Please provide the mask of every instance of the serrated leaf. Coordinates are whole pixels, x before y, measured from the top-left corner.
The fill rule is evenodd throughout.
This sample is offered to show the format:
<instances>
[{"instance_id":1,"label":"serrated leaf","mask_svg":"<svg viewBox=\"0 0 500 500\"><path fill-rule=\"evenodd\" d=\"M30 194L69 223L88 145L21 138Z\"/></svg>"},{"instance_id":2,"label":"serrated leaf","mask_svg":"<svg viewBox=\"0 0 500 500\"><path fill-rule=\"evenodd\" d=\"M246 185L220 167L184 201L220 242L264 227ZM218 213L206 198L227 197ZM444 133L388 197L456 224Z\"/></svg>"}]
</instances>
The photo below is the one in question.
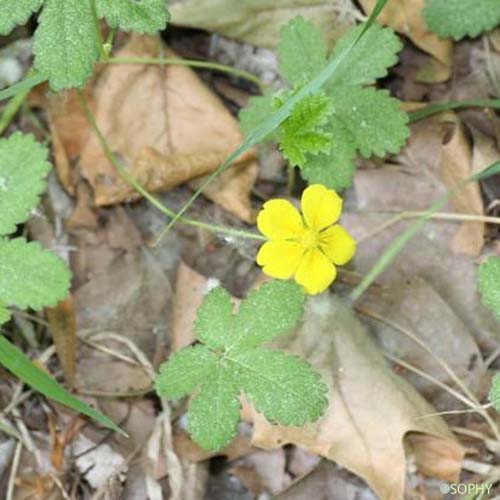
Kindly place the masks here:
<instances>
[{"instance_id":1,"label":"serrated leaf","mask_svg":"<svg viewBox=\"0 0 500 500\"><path fill-rule=\"evenodd\" d=\"M387 69L398 62L398 53L404 46L391 28L384 28L379 25L375 24L369 28L356 46L349 55L348 64L344 64L339 67L338 71L334 73L328 85L339 85L350 86L374 83L376 79L384 77L388 74ZM362 23L348 32L334 47L333 58L338 57L349 48L365 27Z\"/></svg>"},{"instance_id":2,"label":"serrated leaf","mask_svg":"<svg viewBox=\"0 0 500 500\"><path fill-rule=\"evenodd\" d=\"M39 202L39 198L46 186L44 179L52 167L47 161L48 149L36 142L33 136L16 133L7 139L0 139L0 235L10 234L16 230L16 225L27 220L29 213Z\"/></svg>"},{"instance_id":3,"label":"serrated leaf","mask_svg":"<svg viewBox=\"0 0 500 500\"><path fill-rule=\"evenodd\" d=\"M356 146L351 135L342 125L339 120L333 119L328 126L332 136L330 152L325 154L311 155L306 155L306 160L300 171L302 177L307 180L310 184L322 184L332 189L339 191L351 187L355 169Z\"/></svg>"},{"instance_id":4,"label":"serrated leaf","mask_svg":"<svg viewBox=\"0 0 500 500\"><path fill-rule=\"evenodd\" d=\"M38 310L46 306L55 306L57 302L63 299L68 293L71 275L65 263L54 254L44 249L36 242L27 243L24 238L11 239L13 240L0 239L0 298L6 305L14 305L22 309L30 308Z\"/></svg>"},{"instance_id":5,"label":"serrated leaf","mask_svg":"<svg viewBox=\"0 0 500 500\"><path fill-rule=\"evenodd\" d=\"M500 319L500 257L491 257L479 266L477 277L477 285L484 304L495 312L496 316Z\"/></svg>"},{"instance_id":6,"label":"serrated leaf","mask_svg":"<svg viewBox=\"0 0 500 500\"><path fill-rule=\"evenodd\" d=\"M201 344L192 347L188 347L176 353L171 356L168 363L164 363L161 367L155 382L155 387L158 394L163 397L170 399L177 399L185 396L191 393L199 386L211 378L216 372L218 356Z\"/></svg>"},{"instance_id":7,"label":"serrated leaf","mask_svg":"<svg viewBox=\"0 0 500 500\"><path fill-rule=\"evenodd\" d=\"M225 370L220 370L216 376L206 383L191 404L188 414L188 430L194 440L206 450L213 451L223 448L235 437L240 416L239 388L233 384L232 376Z\"/></svg>"},{"instance_id":8,"label":"serrated leaf","mask_svg":"<svg viewBox=\"0 0 500 500\"><path fill-rule=\"evenodd\" d=\"M39 20L39 26L35 34L35 67L48 79L53 90L58 91L66 88L81 87L92 74L93 67L99 55L96 27L94 22L90 1L74 0L45 0L43 10Z\"/></svg>"},{"instance_id":9,"label":"serrated leaf","mask_svg":"<svg viewBox=\"0 0 500 500\"><path fill-rule=\"evenodd\" d=\"M277 48L279 60L279 69L282 77L292 86L299 85L312 79L327 65L327 47L321 31L311 22L300 16L298 16L282 28L280 41Z\"/></svg>"},{"instance_id":10,"label":"serrated leaf","mask_svg":"<svg viewBox=\"0 0 500 500\"><path fill-rule=\"evenodd\" d=\"M307 362L298 357L285 354L284 352L260 348L255 348L234 354L231 360L238 365L243 391L258 411L262 413L271 422L277 422L282 425L302 426L306 423L316 421L323 413L328 403L326 395L327 389L319 374L315 372Z\"/></svg>"},{"instance_id":11,"label":"serrated leaf","mask_svg":"<svg viewBox=\"0 0 500 500\"><path fill-rule=\"evenodd\" d=\"M492 380L492 384L488 395L488 399L492 404L496 411L500 413L500 372L496 372Z\"/></svg>"},{"instance_id":12,"label":"serrated leaf","mask_svg":"<svg viewBox=\"0 0 500 500\"><path fill-rule=\"evenodd\" d=\"M324 127L329 117L333 111L333 106L329 97L321 93L319 93L305 98L296 105L290 117L284 121L281 127L281 139L280 148L284 155L289 161L292 166L302 166L306 160L306 154L317 154L321 152L328 152L331 148L331 142L332 136Z\"/></svg>"},{"instance_id":13,"label":"serrated leaf","mask_svg":"<svg viewBox=\"0 0 500 500\"><path fill-rule=\"evenodd\" d=\"M169 18L167 7L167 0L97 0L96 4L98 16L104 17L109 25L114 28L119 27L126 31L132 30L144 34L153 34L165 28Z\"/></svg>"},{"instance_id":14,"label":"serrated leaf","mask_svg":"<svg viewBox=\"0 0 500 500\"><path fill-rule=\"evenodd\" d=\"M233 336L233 326L234 322L233 309L233 305L231 301L231 297L227 291L221 287L217 287L208 294L199 308L197 312L197 317L194 326L198 339L215 349L222 349L231 343Z\"/></svg>"},{"instance_id":15,"label":"serrated leaf","mask_svg":"<svg viewBox=\"0 0 500 500\"><path fill-rule=\"evenodd\" d=\"M466 36L475 37L484 31L491 30L500 23L500 2L496 0L427 0L424 15L430 30L436 33L442 37L452 37L457 40Z\"/></svg>"},{"instance_id":16,"label":"serrated leaf","mask_svg":"<svg viewBox=\"0 0 500 500\"><path fill-rule=\"evenodd\" d=\"M1 0L0 5L0 35L8 35L16 25L21 25L26 23L32 14L40 8L43 0Z\"/></svg>"},{"instance_id":17,"label":"serrated leaf","mask_svg":"<svg viewBox=\"0 0 500 500\"><path fill-rule=\"evenodd\" d=\"M373 155L381 157L388 153L397 153L403 147L409 135L407 114L401 110L399 101L391 97L388 91L370 88L354 87L334 87L329 90L329 96L332 100L334 109L332 120L337 119L350 134L357 147L363 156L367 158Z\"/></svg>"},{"instance_id":18,"label":"serrated leaf","mask_svg":"<svg viewBox=\"0 0 500 500\"><path fill-rule=\"evenodd\" d=\"M302 314L305 297L302 287L291 281L280 281L276 280L264 284L257 290L251 292L247 298L241 305L235 320L234 329L237 340L235 345L239 348L247 348L256 346L264 342L269 342L279 335L288 332L296 325Z\"/></svg>"},{"instance_id":19,"label":"serrated leaf","mask_svg":"<svg viewBox=\"0 0 500 500\"><path fill-rule=\"evenodd\" d=\"M240 111L239 116L240 126L244 136L247 137L263 123L274 111L273 102L273 96L256 96L250 98L248 106ZM275 134L270 135L264 140L271 140Z\"/></svg>"}]
</instances>

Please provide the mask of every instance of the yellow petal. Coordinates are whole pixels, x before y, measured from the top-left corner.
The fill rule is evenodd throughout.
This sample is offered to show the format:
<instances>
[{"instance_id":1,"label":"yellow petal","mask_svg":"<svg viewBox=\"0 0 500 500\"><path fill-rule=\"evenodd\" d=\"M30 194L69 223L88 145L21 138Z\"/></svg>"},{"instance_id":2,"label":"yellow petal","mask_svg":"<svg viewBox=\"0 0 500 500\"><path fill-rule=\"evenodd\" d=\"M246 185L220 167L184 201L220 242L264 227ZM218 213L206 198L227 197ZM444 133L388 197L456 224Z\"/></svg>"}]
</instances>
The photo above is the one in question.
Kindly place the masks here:
<instances>
[{"instance_id":1,"label":"yellow petal","mask_svg":"<svg viewBox=\"0 0 500 500\"><path fill-rule=\"evenodd\" d=\"M271 241L263 244L260 249L257 256L257 263L263 267L263 272L269 276L279 279L287 279L293 276L298 267L305 250L302 246L297 243L285 241Z\"/></svg>"},{"instance_id":2,"label":"yellow petal","mask_svg":"<svg viewBox=\"0 0 500 500\"><path fill-rule=\"evenodd\" d=\"M314 295L323 292L333 282L336 277L336 268L332 262L320 251L315 249L307 252L302 258L295 274L295 280L304 287L307 293Z\"/></svg>"},{"instance_id":3,"label":"yellow petal","mask_svg":"<svg viewBox=\"0 0 500 500\"><path fill-rule=\"evenodd\" d=\"M320 184L314 184L305 189L302 195L301 202L302 213L309 228L319 231L333 224L339 219L342 209L342 200L338 194L333 190L328 189L324 186Z\"/></svg>"},{"instance_id":4,"label":"yellow petal","mask_svg":"<svg viewBox=\"0 0 500 500\"><path fill-rule=\"evenodd\" d=\"M295 238L303 232L304 228L302 218L297 210L289 201L282 199L274 199L265 203L257 218L257 225L260 232L270 239L275 240L279 240L291 238Z\"/></svg>"},{"instance_id":5,"label":"yellow petal","mask_svg":"<svg viewBox=\"0 0 500 500\"><path fill-rule=\"evenodd\" d=\"M337 265L344 265L354 256L356 249L356 242L352 236L340 225L336 225L327 229L321 233L321 241L320 246L324 253Z\"/></svg>"}]
</instances>

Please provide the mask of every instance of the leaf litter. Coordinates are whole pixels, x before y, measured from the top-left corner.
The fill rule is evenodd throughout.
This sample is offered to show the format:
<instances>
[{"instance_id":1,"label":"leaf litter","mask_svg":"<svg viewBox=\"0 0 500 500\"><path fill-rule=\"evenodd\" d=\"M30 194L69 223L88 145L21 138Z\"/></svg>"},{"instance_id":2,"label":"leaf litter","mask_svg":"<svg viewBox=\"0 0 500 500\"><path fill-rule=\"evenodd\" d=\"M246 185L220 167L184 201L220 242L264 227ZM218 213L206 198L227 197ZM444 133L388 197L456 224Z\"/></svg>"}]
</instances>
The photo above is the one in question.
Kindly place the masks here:
<instances>
[{"instance_id":1,"label":"leaf litter","mask_svg":"<svg viewBox=\"0 0 500 500\"><path fill-rule=\"evenodd\" d=\"M171 404L151 398L152 373L167 354L194 342L192 323L197 305L219 279L238 297L244 297L258 274L250 263L257 248L180 227L155 248L147 247L165 222L120 179L100 148L73 93L57 96L38 91L29 102L46 110L58 180L70 197L51 189L46 202L50 209L29 223L32 236L53 245L62 236L74 270L73 311L71 305L46 315L56 336L59 328L75 332L69 339L54 339L59 362L51 349L39 358L50 371L60 368L69 386L73 377L77 392L123 426L130 436L129 441L89 424L75 424L74 415L59 405L49 406L6 379L0 387L0 394L19 435L28 440L19 460L18 494L59 499L74 473L93 493L131 498L253 498L270 493L279 498L398 498L437 494L440 482L481 481L487 477L464 470L494 463L489 426L476 414L436 415L438 411L463 410L464 400L484 402L493 366L497 368L498 324L476 291L476 264L499 252L496 227L479 219L484 215L498 215L498 186L493 182L471 184L444 209L448 215L463 214L479 217L475 221L432 219L352 311L336 298L325 296L310 302L301 327L278 343L289 350L306 356L322 373L330 388L331 405L321 422L301 428L272 426L243 399L243 418L236 440L216 455L200 449L186 434L187 401ZM138 64L101 65L84 93L115 153L151 191L170 191L161 199L179 209L189 192L182 184L195 188L242 140L238 125L210 78L202 80L187 68ZM384 160L359 162L353 190L346 193L344 222L359 240L359 251L351 268L341 275L335 291L342 293L365 274L392 240L412 219L408 213L423 211L451 185L499 159L499 127L496 115L481 109L445 114L414 124L405 150ZM494 95L499 45L494 32L483 40L452 43L428 32L420 14L421 2L397 1L380 19L408 39L402 56L415 61L416 69L410 77L398 67L382 83L409 101L417 94L422 101ZM251 152L217 181L194 208L196 214L236 224L253 221L255 195L287 194L285 174L257 175L257 167L270 159L257 157L264 150ZM276 46L278 21L259 15L250 20L237 16L224 26L199 10L199 20L186 21L186 13L205 4L195 0L176 3L172 10L174 24L194 26L266 47ZM162 49L157 37L121 37L118 57L154 57L186 52L186 35L178 30ZM327 35L331 42L363 14L348 2L323 2L320 6L292 8L330 25ZM234 79L226 84L245 94L249 88ZM50 345L38 334L44 326L40 322L35 337L38 347ZM467 387L468 396L443 364ZM94 450L76 458L83 445ZM375 2L360 1L367 13ZM403 213L407 214L391 225L387 222ZM115 472L103 463L118 464Z\"/></svg>"}]
</instances>

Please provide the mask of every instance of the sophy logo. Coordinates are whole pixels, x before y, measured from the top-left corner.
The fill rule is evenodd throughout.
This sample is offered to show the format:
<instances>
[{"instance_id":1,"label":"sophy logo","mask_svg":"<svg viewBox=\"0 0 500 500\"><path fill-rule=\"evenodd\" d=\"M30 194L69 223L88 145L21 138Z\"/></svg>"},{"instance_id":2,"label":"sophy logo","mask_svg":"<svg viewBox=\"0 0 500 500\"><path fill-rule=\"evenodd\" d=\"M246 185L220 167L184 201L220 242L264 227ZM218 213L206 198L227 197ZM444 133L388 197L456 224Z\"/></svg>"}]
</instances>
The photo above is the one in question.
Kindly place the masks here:
<instances>
[{"instance_id":1,"label":"sophy logo","mask_svg":"<svg viewBox=\"0 0 500 500\"><path fill-rule=\"evenodd\" d=\"M461 483L442 483L440 487L441 494L460 495L485 494L489 494L493 484L483 484Z\"/></svg>"}]
</instances>

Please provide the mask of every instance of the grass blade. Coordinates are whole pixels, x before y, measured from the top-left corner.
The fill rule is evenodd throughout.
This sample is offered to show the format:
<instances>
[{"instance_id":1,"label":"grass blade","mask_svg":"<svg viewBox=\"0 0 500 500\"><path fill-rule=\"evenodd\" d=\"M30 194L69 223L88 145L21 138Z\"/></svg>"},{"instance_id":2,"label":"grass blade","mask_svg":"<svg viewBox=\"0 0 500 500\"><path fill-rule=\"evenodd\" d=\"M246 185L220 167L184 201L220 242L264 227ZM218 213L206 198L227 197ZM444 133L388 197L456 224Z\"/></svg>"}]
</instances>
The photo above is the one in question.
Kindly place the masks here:
<instances>
[{"instance_id":1,"label":"grass blade","mask_svg":"<svg viewBox=\"0 0 500 500\"><path fill-rule=\"evenodd\" d=\"M66 406L90 417L105 426L123 435L127 434L122 430L107 417L72 395L47 373L36 366L23 352L10 342L2 335L0 335L0 363L17 377L25 383L48 398L58 402Z\"/></svg>"},{"instance_id":2,"label":"grass blade","mask_svg":"<svg viewBox=\"0 0 500 500\"><path fill-rule=\"evenodd\" d=\"M32 88L46 81L46 78L39 74L33 74L25 78L20 82L5 89L0 92L0 101L13 97L21 93L28 91Z\"/></svg>"}]
</instances>

